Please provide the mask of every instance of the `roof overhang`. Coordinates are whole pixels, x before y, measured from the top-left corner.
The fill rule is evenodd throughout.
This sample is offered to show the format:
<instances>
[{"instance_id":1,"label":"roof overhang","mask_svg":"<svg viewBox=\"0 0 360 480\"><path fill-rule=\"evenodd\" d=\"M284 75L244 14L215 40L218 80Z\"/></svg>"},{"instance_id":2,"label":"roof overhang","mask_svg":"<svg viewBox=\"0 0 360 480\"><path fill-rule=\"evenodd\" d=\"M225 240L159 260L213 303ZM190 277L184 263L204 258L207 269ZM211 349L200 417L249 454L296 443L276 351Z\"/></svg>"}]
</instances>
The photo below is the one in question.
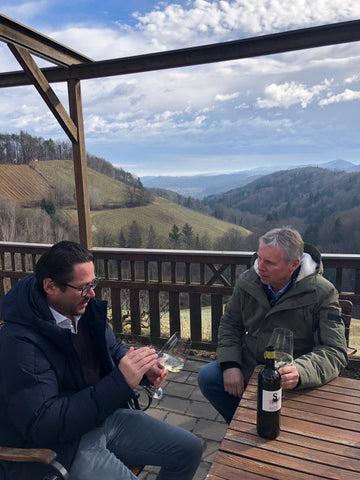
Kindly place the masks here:
<instances>
[{"instance_id":1,"label":"roof overhang","mask_svg":"<svg viewBox=\"0 0 360 480\"><path fill-rule=\"evenodd\" d=\"M40 43L36 45L36 54L48 60L52 58L55 63L61 63L63 67L51 67L42 69L43 74L49 83L56 82L62 82L72 79L80 80L130 74L165 69L197 65L268 55L359 41L360 37L360 20L351 21L302 29L239 40L162 52L100 61L93 61L29 29L26 35L31 39L27 42L35 49L35 40ZM0 88L16 86L29 85L31 81L25 73L21 72L0 73ZM0 14L0 39L5 39L1 31L4 30L4 18L8 22L7 18ZM65 61L74 61L65 68L64 67ZM41 36L43 40L43 49L41 45Z\"/></svg>"},{"instance_id":2,"label":"roof overhang","mask_svg":"<svg viewBox=\"0 0 360 480\"><path fill-rule=\"evenodd\" d=\"M85 63L91 62L91 59L77 52L26 26L9 18L0 13L0 38L3 42L13 44L27 49L31 53L37 56L57 65L68 67L74 64Z\"/></svg>"}]
</instances>

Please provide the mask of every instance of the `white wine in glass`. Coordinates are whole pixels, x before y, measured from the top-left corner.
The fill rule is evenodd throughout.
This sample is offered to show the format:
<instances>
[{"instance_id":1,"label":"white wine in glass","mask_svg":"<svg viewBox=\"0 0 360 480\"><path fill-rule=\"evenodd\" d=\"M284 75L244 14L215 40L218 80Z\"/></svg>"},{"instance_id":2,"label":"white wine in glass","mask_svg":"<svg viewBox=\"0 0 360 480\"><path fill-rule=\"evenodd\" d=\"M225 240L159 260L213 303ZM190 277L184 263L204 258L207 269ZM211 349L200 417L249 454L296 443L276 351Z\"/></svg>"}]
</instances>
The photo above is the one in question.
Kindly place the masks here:
<instances>
[{"instance_id":1,"label":"white wine in glass","mask_svg":"<svg viewBox=\"0 0 360 480\"><path fill-rule=\"evenodd\" d=\"M184 366L185 360L190 350L191 346L191 339L184 339L180 338L180 333L176 332L170 337L159 351L158 354L158 360L167 370L175 373L181 371ZM154 391L153 397L160 400L163 396L163 392L161 386Z\"/></svg>"},{"instance_id":2,"label":"white wine in glass","mask_svg":"<svg viewBox=\"0 0 360 480\"><path fill-rule=\"evenodd\" d=\"M273 346L275 350L275 364L276 368L280 368L293 363L293 333L291 330L284 328L275 328L272 333L270 338L268 344Z\"/></svg>"},{"instance_id":3,"label":"white wine in glass","mask_svg":"<svg viewBox=\"0 0 360 480\"><path fill-rule=\"evenodd\" d=\"M181 339L179 332L177 332L170 337L158 353L158 361L168 370L172 372L179 372L184 367L184 363L187 356L189 352L191 345L191 339Z\"/></svg>"}]
</instances>

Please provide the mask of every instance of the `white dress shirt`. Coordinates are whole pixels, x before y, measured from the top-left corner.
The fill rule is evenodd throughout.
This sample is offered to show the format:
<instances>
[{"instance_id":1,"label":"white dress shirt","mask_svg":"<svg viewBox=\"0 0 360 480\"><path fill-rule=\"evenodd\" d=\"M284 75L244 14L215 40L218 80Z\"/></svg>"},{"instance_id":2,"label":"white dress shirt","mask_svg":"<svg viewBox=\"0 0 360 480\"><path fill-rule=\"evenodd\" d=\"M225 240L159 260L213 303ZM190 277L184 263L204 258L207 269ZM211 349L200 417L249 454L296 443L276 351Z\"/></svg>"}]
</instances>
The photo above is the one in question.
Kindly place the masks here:
<instances>
[{"instance_id":1,"label":"white dress shirt","mask_svg":"<svg viewBox=\"0 0 360 480\"><path fill-rule=\"evenodd\" d=\"M72 333L77 334L77 329L78 323L81 317L81 315L77 316L74 316L75 326L75 328L71 320L67 317L58 312L51 307L49 305L49 308L55 319L56 323L59 327L64 328L70 329Z\"/></svg>"}]
</instances>

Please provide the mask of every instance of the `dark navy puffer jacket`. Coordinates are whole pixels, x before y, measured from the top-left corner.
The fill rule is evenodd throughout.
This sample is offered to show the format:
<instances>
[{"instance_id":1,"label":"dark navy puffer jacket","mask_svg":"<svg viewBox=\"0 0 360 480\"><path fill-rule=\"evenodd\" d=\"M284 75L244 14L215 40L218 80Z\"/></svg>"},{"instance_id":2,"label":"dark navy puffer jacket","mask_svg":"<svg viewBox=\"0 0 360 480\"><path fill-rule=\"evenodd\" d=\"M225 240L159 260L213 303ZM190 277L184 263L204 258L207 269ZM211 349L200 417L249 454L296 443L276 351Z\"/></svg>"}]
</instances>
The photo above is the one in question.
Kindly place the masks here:
<instances>
[{"instance_id":1,"label":"dark navy puffer jacket","mask_svg":"<svg viewBox=\"0 0 360 480\"><path fill-rule=\"evenodd\" d=\"M44 447L57 451L59 461L68 469L71 465L81 436L99 424L118 408L126 406L133 393L117 366L120 359L128 349L116 338L106 319L106 303L95 298L90 300L83 317L93 339L100 362L102 379L93 386L86 386L78 357L73 347L70 330L57 326L44 298L36 286L35 276L31 274L20 281L4 298L1 305L1 318L5 323L0 330L0 445L15 447L37 448ZM17 480L24 478L38 480L39 465L2 462L0 466L7 471L6 480Z\"/></svg>"}]
</instances>

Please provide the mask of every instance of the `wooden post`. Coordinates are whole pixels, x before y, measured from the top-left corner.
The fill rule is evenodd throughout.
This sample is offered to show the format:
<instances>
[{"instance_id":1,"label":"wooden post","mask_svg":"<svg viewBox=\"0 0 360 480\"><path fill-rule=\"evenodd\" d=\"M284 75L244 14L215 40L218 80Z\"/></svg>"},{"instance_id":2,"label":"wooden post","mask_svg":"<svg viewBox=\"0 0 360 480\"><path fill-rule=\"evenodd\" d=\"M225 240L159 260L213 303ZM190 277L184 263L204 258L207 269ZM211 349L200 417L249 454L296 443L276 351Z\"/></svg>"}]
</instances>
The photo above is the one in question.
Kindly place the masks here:
<instances>
[{"instance_id":1,"label":"wooden post","mask_svg":"<svg viewBox=\"0 0 360 480\"><path fill-rule=\"evenodd\" d=\"M85 142L82 108L80 81L75 79L70 79L68 82L68 88L70 115L78 130L78 141L72 143L73 149L73 158L75 178L75 182L77 205L78 214L79 234L80 243L87 248L92 249L91 223L88 184L87 168Z\"/></svg>"}]
</instances>

